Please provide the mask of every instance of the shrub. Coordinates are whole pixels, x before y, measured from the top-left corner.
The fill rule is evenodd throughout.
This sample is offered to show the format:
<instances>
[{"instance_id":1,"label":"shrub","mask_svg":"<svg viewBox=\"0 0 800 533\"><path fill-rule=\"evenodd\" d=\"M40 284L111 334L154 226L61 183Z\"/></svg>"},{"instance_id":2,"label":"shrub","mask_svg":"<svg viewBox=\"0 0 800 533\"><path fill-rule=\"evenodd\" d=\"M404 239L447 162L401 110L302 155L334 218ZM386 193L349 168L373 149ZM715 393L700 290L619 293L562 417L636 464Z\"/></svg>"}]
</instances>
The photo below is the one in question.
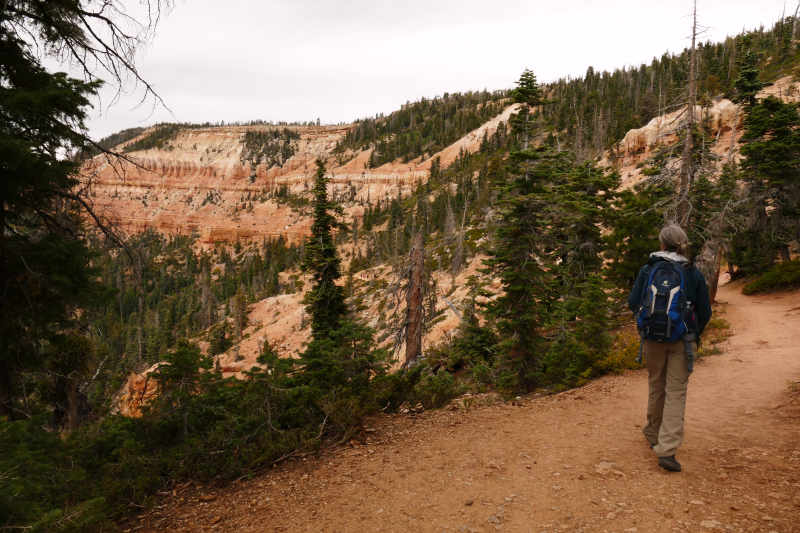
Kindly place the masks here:
<instances>
[{"instance_id":1,"label":"shrub","mask_svg":"<svg viewBox=\"0 0 800 533\"><path fill-rule=\"evenodd\" d=\"M643 368L643 363L637 363L636 360L640 345L640 337L635 332L624 332L617 335L613 338L611 349L606 357L600 360L595 363L595 369L600 372L615 372L620 373L630 369L634 369Z\"/></svg>"},{"instance_id":2,"label":"shrub","mask_svg":"<svg viewBox=\"0 0 800 533\"><path fill-rule=\"evenodd\" d=\"M800 259L787 262L783 262L774 266L759 278L743 287L742 293L748 295L770 292L785 289L792 289L800 286Z\"/></svg>"},{"instance_id":3,"label":"shrub","mask_svg":"<svg viewBox=\"0 0 800 533\"><path fill-rule=\"evenodd\" d=\"M86 470L74 462L69 445L58 432L42 430L52 414L43 409L30 418L12 422L0 417L0 522L10 530L77 532L95 531L109 525L105 519L104 499L99 496Z\"/></svg>"},{"instance_id":4,"label":"shrub","mask_svg":"<svg viewBox=\"0 0 800 533\"><path fill-rule=\"evenodd\" d=\"M420 402L425 408L441 407L457 396L466 392L466 385L463 383L457 383L452 374L441 368L437 373L424 375L414 388L410 396L409 401L413 406Z\"/></svg>"}]
</instances>

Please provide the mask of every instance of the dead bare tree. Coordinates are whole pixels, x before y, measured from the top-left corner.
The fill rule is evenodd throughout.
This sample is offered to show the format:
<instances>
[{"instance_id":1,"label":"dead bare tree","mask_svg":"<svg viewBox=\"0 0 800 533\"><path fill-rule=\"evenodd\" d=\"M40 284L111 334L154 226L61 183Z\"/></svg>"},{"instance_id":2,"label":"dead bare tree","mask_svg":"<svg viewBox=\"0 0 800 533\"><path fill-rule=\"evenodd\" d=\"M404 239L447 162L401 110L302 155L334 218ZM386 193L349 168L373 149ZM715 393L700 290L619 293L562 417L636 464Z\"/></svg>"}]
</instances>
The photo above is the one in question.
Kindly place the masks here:
<instances>
[{"instance_id":1,"label":"dead bare tree","mask_svg":"<svg viewBox=\"0 0 800 533\"><path fill-rule=\"evenodd\" d=\"M452 269L453 277L457 276L465 266L464 251L464 228L466 220L466 215L468 206L468 202L465 200L461 224L456 237L455 249L453 257Z\"/></svg>"},{"instance_id":2,"label":"dead bare tree","mask_svg":"<svg viewBox=\"0 0 800 533\"><path fill-rule=\"evenodd\" d=\"M797 48L797 42L798 20L798 13L800 13L800 0L799 0L794 16L793 22L792 35L792 48L795 49Z\"/></svg>"},{"instance_id":3,"label":"dead bare tree","mask_svg":"<svg viewBox=\"0 0 800 533\"><path fill-rule=\"evenodd\" d=\"M422 337L424 313L423 298L424 252L423 235L419 230L416 235L411 249L408 287L406 291L406 366L417 360L422 351Z\"/></svg>"},{"instance_id":4,"label":"dead bare tree","mask_svg":"<svg viewBox=\"0 0 800 533\"><path fill-rule=\"evenodd\" d=\"M695 0L694 5L690 56L689 79L687 106L687 114L685 122L684 148L680 175L679 204L678 214L679 224L686 230L689 222L689 202L688 197L689 189L693 176L693 163L692 159L693 145L694 114L696 103L697 52L696 48L697 28L697 6Z\"/></svg>"},{"instance_id":5,"label":"dead bare tree","mask_svg":"<svg viewBox=\"0 0 800 533\"><path fill-rule=\"evenodd\" d=\"M394 348L397 353L405 345L405 355L404 366L408 367L418 360L422 353L422 343L426 313L424 303L425 299L424 235L421 229L416 233L409 253L403 264L395 270L395 277L388 290L389 296L393 297L394 321L392 328L394 332ZM401 308L403 302L405 306Z\"/></svg>"},{"instance_id":6,"label":"dead bare tree","mask_svg":"<svg viewBox=\"0 0 800 533\"><path fill-rule=\"evenodd\" d=\"M708 286L711 303L714 303L718 286L721 265L721 261L725 246L725 235L728 230L735 226L734 213L736 201L729 201L711 216L709 222L705 228L693 228L696 234L706 239L701 252L695 259L695 265L705 278Z\"/></svg>"}]
</instances>

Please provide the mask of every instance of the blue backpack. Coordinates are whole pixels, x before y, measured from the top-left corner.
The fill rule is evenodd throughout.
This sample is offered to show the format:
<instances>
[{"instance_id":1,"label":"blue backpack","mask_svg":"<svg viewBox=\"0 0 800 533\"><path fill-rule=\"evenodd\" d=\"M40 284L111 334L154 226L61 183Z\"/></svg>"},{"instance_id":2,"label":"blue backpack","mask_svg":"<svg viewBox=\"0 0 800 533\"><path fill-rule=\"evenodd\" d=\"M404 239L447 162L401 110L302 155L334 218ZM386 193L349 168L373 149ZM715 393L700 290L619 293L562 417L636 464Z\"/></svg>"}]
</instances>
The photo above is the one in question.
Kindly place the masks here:
<instances>
[{"instance_id":1,"label":"blue backpack","mask_svg":"<svg viewBox=\"0 0 800 533\"><path fill-rule=\"evenodd\" d=\"M682 339L689 329L689 325L694 319L692 304L686 297L686 278L684 265L671 260L664 260L655 264L647 275L647 281L643 289L642 301L636 314L637 327L642 341L637 359L640 363L644 339L656 342L672 343ZM693 355L690 340L686 340L687 361L687 370L691 373L693 369Z\"/></svg>"}]
</instances>

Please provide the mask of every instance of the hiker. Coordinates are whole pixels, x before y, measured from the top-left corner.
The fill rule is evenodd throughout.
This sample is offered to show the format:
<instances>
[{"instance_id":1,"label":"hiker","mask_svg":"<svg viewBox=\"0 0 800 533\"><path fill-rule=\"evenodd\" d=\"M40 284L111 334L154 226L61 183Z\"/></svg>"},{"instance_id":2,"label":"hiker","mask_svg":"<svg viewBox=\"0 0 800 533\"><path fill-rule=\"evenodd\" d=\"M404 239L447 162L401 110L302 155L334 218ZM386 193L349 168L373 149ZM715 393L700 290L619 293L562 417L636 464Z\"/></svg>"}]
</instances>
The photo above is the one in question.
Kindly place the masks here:
<instances>
[{"instance_id":1,"label":"hiker","mask_svg":"<svg viewBox=\"0 0 800 533\"><path fill-rule=\"evenodd\" d=\"M684 437L684 418L688 380L693 368L694 356L702 333L712 314L709 295L704 276L687 258L689 242L686 233L678 225L671 225L661 230L659 237L661 251L652 253L647 263L640 271L628 299L630 309L635 313L642 341L640 356L644 354L649 383L647 422L643 429L644 436L659 459L659 466L669 471L680 472L681 466L674 456Z\"/></svg>"}]
</instances>

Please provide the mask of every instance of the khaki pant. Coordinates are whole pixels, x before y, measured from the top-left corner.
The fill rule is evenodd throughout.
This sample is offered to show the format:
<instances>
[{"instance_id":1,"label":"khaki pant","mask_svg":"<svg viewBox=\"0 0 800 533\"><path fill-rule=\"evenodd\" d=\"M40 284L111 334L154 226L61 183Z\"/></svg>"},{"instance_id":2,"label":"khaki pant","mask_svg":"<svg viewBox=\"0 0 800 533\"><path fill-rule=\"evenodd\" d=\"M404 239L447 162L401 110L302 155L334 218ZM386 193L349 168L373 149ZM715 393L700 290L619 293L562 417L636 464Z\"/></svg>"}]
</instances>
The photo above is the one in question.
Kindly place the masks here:
<instances>
[{"instance_id":1,"label":"khaki pant","mask_svg":"<svg viewBox=\"0 0 800 533\"><path fill-rule=\"evenodd\" d=\"M644 436L650 444L655 444L653 449L658 457L666 457L674 455L682 443L684 435L684 417L689 376L687 369L687 358L684 340L672 343L660 343L644 340L644 355L649 377L649 396L647 414L647 423L643 428ZM692 341L693 352L696 348L696 343Z\"/></svg>"}]
</instances>

